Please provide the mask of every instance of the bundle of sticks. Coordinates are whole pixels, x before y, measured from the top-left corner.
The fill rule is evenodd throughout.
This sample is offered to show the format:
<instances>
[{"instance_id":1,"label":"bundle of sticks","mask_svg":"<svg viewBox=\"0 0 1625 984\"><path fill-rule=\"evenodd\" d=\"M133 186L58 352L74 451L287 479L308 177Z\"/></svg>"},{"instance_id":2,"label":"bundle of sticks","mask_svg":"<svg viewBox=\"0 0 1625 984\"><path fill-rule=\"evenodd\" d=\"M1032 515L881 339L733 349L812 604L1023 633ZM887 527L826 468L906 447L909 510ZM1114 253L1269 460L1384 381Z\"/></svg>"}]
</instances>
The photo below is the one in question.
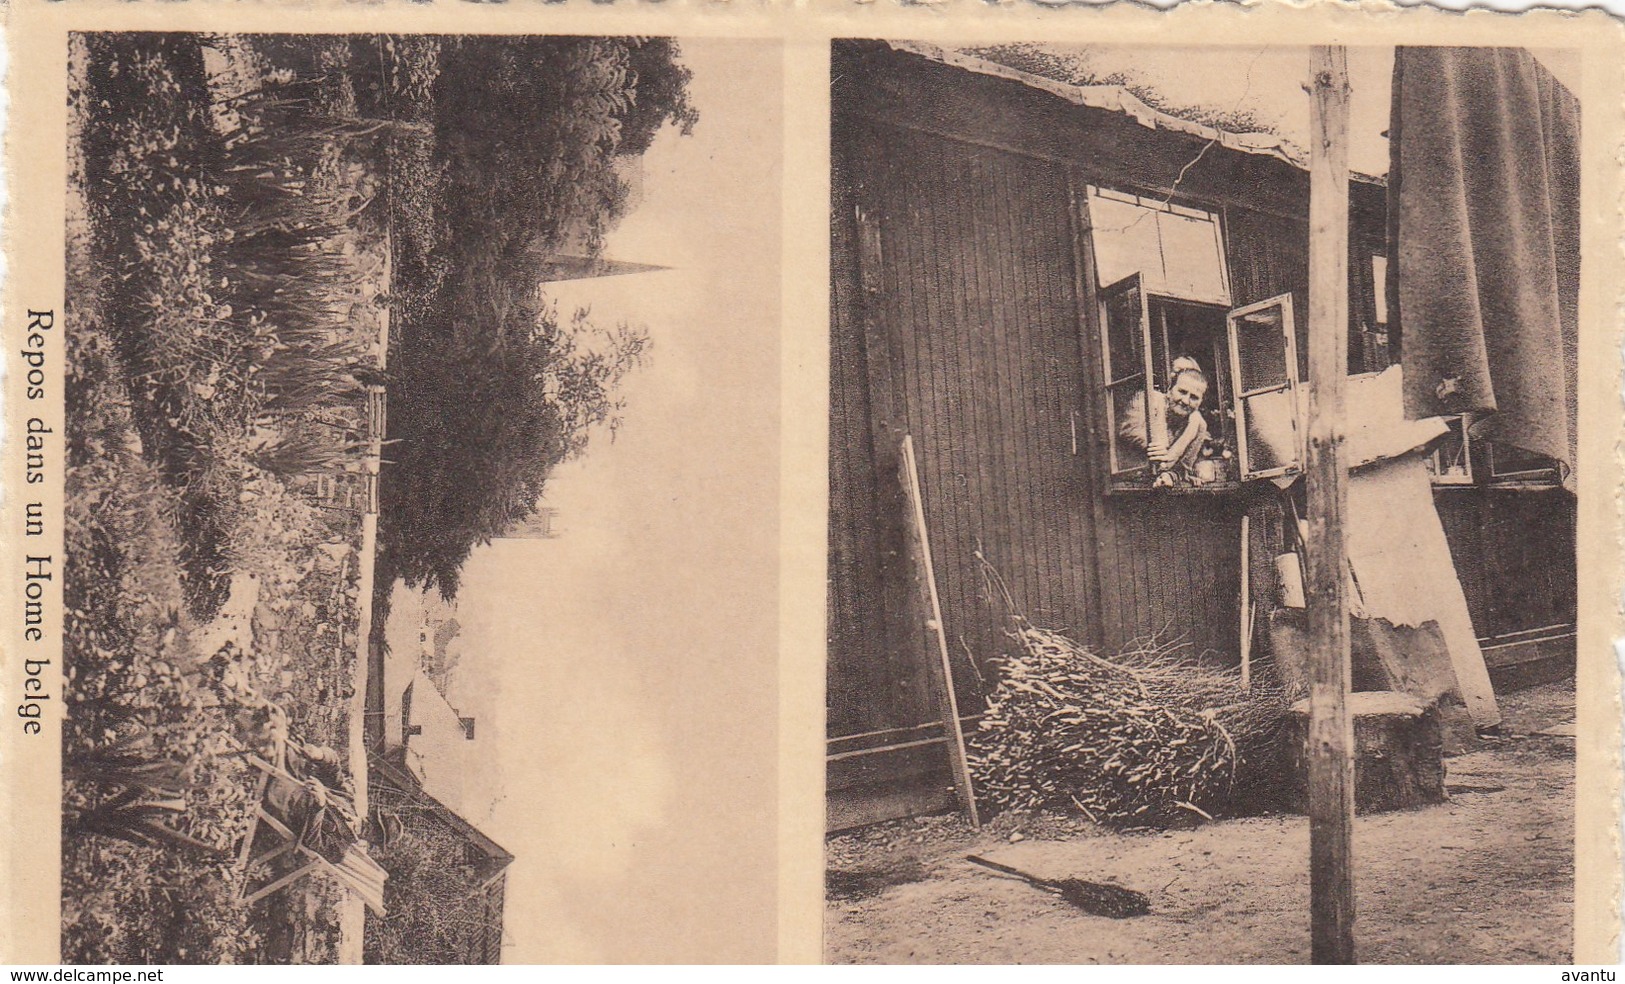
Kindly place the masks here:
<instances>
[{"instance_id":1,"label":"bundle of sticks","mask_svg":"<svg viewBox=\"0 0 1625 984\"><path fill-rule=\"evenodd\" d=\"M1054 631L1031 626L1021 615L1011 615L1017 648L999 661L1000 680L991 694L978 731L968 738L967 760L978 792L991 809L1077 809L1094 821L1116 826L1155 825L1231 811L1242 795L1247 765L1273 763L1291 695L1261 679L1244 690L1238 671L1214 666L1186 645L1143 640L1110 660Z\"/></svg>"}]
</instances>

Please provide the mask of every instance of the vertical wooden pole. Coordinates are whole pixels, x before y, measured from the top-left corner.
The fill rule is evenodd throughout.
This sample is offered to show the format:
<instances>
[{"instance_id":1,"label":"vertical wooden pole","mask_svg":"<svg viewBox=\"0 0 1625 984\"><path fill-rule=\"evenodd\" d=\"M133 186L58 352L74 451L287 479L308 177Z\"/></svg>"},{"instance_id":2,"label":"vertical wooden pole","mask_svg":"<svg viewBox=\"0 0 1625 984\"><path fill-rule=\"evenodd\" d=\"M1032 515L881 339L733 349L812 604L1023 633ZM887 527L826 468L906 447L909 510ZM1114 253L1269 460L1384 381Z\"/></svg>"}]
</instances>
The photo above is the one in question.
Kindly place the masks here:
<instances>
[{"instance_id":1,"label":"vertical wooden pole","mask_svg":"<svg viewBox=\"0 0 1625 984\"><path fill-rule=\"evenodd\" d=\"M932 688L943 724L951 771L959 801L972 827L980 828L980 818L966 759L964 737L958 709L931 553L911 435L904 435L901 447L901 478L911 505L910 538L914 562L913 566L927 647L932 652L927 662L934 664L930 676Z\"/></svg>"},{"instance_id":2,"label":"vertical wooden pole","mask_svg":"<svg viewBox=\"0 0 1625 984\"><path fill-rule=\"evenodd\" d=\"M1346 698L1351 682L1343 523L1347 500L1344 408L1347 370L1348 128L1349 95L1346 50L1340 46L1318 46L1311 48L1311 114L1308 366L1310 390L1306 472L1309 533L1306 588L1311 656L1309 740L1309 786L1312 961L1318 964L1354 963L1354 896L1351 864L1353 807L1352 727Z\"/></svg>"},{"instance_id":3,"label":"vertical wooden pole","mask_svg":"<svg viewBox=\"0 0 1625 984\"><path fill-rule=\"evenodd\" d=\"M1250 584L1250 513L1243 512L1240 523L1240 623L1239 627L1240 681L1243 690L1250 690L1251 676L1251 655L1250 651L1252 618L1252 610Z\"/></svg>"}]
</instances>

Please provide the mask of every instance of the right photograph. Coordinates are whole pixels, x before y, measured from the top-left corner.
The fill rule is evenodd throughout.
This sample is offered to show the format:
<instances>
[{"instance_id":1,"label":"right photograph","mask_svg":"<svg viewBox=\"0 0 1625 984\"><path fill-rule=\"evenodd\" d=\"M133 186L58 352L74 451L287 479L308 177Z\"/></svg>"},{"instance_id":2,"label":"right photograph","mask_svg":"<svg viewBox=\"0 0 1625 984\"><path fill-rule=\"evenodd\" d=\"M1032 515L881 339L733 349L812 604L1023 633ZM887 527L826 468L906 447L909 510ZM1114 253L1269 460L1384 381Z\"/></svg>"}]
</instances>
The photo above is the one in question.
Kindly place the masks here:
<instances>
[{"instance_id":1,"label":"right photograph","mask_svg":"<svg viewBox=\"0 0 1625 984\"><path fill-rule=\"evenodd\" d=\"M1581 56L1579 50L1472 47L1153 46L836 40L831 49L830 458L825 959L832 963L1569 963L1575 944L1577 378L1579 365Z\"/></svg>"}]
</instances>

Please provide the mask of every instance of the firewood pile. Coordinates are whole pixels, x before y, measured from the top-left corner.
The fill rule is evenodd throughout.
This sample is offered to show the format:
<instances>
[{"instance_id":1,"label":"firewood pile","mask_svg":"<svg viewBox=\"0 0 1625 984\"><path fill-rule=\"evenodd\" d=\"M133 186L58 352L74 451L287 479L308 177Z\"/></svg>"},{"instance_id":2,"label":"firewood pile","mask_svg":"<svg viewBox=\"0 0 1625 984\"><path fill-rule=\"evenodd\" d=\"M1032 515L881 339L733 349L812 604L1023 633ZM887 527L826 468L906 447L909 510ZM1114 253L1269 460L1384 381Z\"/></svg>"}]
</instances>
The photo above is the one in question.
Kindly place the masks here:
<instances>
[{"instance_id":1,"label":"firewood pile","mask_svg":"<svg viewBox=\"0 0 1625 984\"><path fill-rule=\"evenodd\" d=\"M1237 811L1260 784L1254 777L1275 767L1291 695L1278 686L1256 679L1244 691L1238 671L1212 666L1187 645L1142 640L1109 660L1059 633L1033 626L1019 615L1011 615L1018 646L1000 662L1000 680L992 692L978 731L968 736L967 758L978 797L992 810L1077 809L1096 822L1116 826L1154 826Z\"/></svg>"}]
</instances>

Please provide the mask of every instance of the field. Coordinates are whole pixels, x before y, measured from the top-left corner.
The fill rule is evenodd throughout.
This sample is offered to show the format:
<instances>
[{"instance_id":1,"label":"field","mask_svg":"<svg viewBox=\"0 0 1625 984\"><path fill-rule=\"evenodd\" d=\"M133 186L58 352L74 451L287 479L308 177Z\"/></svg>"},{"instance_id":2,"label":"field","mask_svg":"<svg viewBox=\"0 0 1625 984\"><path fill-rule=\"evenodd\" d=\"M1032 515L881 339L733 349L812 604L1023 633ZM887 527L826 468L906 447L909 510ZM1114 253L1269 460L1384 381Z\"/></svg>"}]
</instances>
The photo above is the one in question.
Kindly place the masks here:
<instances>
[{"instance_id":1,"label":"field","mask_svg":"<svg viewBox=\"0 0 1625 984\"><path fill-rule=\"evenodd\" d=\"M360 597L361 514L314 490L320 477L341 485L363 472L364 382L381 366L387 313L387 218L380 202L380 127L360 119L349 41L286 45L192 35L78 35L71 50L67 345L66 662L69 714L64 744L63 959L70 962L164 963L335 960L340 949L336 886L312 879L249 910L238 900L244 878L236 853L253 808L246 752L268 755L266 719L273 705L285 711L293 734L349 756ZM388 64L391 54L375 44L374 64Z\"/></svg>"}]
</instances>

